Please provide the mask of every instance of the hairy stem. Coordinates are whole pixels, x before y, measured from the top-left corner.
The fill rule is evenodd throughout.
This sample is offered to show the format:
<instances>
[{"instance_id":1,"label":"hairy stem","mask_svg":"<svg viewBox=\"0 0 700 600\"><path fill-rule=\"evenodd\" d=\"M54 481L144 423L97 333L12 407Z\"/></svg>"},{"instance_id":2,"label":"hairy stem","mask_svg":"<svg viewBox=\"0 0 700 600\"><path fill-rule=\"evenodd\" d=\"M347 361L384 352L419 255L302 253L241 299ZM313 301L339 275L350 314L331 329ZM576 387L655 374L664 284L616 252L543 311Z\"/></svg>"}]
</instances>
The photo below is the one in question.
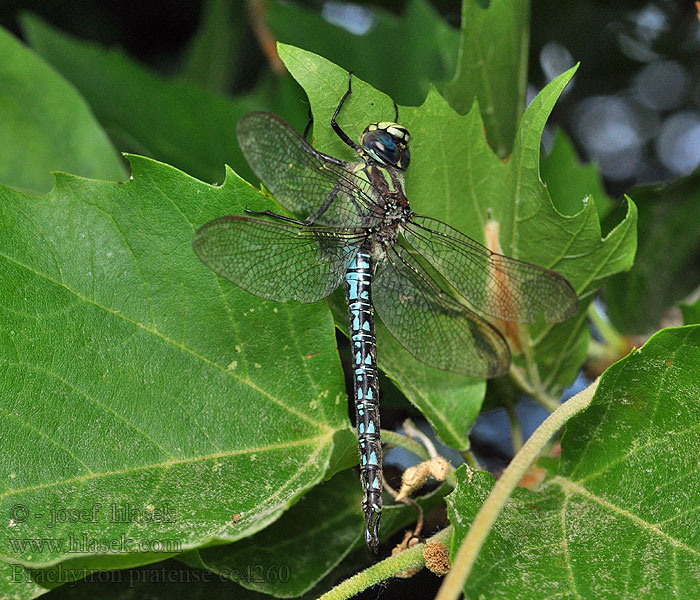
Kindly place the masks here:
<instances>
[{"instance_id":1,"label":"hairy stem","mask_svg":"<svg viewBox=\"0 0 700 600\"><path fill-rule=\"evenodd\" d=\"M322 596L317 600L341 600L353 597L364 590L385 580L403 571L425 565L423 554L424 543L420 543L401 553L377 563L345 580ZM452 528L448 527L428 539L426 543L441 542L448 546L452 532Z\"/></svg>"}]
</instances>

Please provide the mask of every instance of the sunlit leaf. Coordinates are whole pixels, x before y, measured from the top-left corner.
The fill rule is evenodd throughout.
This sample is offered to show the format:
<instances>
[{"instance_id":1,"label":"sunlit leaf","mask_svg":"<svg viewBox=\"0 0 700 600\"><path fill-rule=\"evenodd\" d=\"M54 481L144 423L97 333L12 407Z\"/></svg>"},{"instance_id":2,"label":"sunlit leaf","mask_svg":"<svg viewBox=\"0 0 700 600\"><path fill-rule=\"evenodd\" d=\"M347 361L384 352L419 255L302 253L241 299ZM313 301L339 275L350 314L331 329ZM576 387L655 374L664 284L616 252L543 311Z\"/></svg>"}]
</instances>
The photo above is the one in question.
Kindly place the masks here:
<instances>
[{"instance_id":1,"label":"sunlit leaf","mask_svg":"<svg viewBox=\"0 0 700 600\"><path fill-rule=\"evenodd\" d=\"M535 492L517 488L490 532L463 591L470 597L537 599L552 598L618 598L622 589L631 598L693 598L700 583L700 532L696 515L700 509L700 488L697 484L698 457L697 444L700 415L700 325L661 331L644 346L610 368L603 377L589 408L566 424L559 472ZM495 480L489 474L460 472L458 490L448 498L450 518L455 528L453 551L458 547Z\"/></svg>"},{"instance_id":2,"label":"sunlit leaf","mask_svg":"<svg viewBox=\"0 0 700 600\"><path fill-rule=\"evenodd\" d=\"M331 316L324 304L267 303L218 278L198 261L190 245L195 229L215 216L270 202L231 172L220 189L204 184L171 167L132 156L133 181L121 184L60 175L52 193L38 198L0 188L0 298L0 387L3 451L0 478L4 486L1 508L9 520L0 541L0 554L21 564L42 568L77 555L66 546L68 537L118 541L123 534L146 544L155 539L170 544L153 553L127 543L114 554L88 548L79 558L99 569L147 563L194 548L241 539L272 523L306 490L320 482L332 468L346 467L356 443L348 426L346 392L336 350ZM68 507L96 511L94 519L64 522L52 512ZM31 542L54 532L59 546ZM8 512L17 505L26 507L30 518ZM137 510L114 521L111 510Z\"/></svg>"},{"instance_id":3,"label":"sunlit leaf","mask_svg":"<svg viewBox=\"0 0 700 600\"><path fill-rule=\"evenodd\" d=\"M467 115L459 116L433 88L421 107L399 107L399 119L411 132L411 164L406 173L406 191L415 212L441 219L484 244L486 227L495 227L500 234L499 241L504 254L556 270L570 281L577 293L583 310L607 275L629 268L634 255L636 211L630 202L627 214L603 240L594 201L585 204L576 215L562 215L556 211L539 176L539 148L542 131L558 95L573 74L573 69L558 78L541 92L523 115L512 157L504 162L495 155L486 142L477 105ZM335 134L328 124L341 96L347 88L347 73L318 56L282 45L279 54L309 95L314 117L313 142L321 151L352 161L354 153ZM529 368L538 368L543 388L555 395L573 380L585 357L588 337L582 310L579 315L559 324L536 324L527 328L527 334L520 340L528 354ZM442 390L400 351L391 359L392 342L381 336L378 350L380 364L422 411L430 404L439 407L444 400ZM350 137L357 139L367 123L394 118L392 100L356 78L353 82L353 91L337 120ZM460 385L466 397L473 401L472 381L439 371L435 374L453 391ZM466 429L461 422L457 428L466 439Z\"/></svg>"}]
</instances>

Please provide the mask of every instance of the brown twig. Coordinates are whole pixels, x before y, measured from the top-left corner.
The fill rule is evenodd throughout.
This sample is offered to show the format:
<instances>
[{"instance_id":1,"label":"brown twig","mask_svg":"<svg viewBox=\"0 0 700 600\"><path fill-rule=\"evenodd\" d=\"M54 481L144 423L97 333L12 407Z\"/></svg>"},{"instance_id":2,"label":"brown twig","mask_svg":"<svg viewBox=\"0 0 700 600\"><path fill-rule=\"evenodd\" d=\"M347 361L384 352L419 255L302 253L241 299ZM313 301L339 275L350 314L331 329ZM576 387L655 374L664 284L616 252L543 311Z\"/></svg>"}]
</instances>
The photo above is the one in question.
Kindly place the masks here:
<instances>
[{"instance_id":1,"label":"brown twig","mask_svg":"<svg viewBox=\"0 0 700 600\"><path fill-rule=\"evenodd\" d=\"M262 0L248 0L247 4L249 20L251 28L256 38L263 53L266 57L272 71L278 75L285 75L287 71L277 52L277 40L265 22L265 15L267 11L266 1Z\"/></svg>"}]
</instances>

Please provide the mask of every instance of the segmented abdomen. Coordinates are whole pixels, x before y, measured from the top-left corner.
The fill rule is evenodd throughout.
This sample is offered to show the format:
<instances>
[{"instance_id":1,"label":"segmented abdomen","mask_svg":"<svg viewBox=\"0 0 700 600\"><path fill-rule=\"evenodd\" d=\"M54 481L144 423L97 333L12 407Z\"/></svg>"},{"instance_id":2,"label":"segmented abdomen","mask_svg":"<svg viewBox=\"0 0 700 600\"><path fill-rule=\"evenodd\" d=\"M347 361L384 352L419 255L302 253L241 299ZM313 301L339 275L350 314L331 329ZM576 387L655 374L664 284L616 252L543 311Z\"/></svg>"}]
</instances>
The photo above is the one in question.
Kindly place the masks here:
<instances>
[{"instance_id":1,"label":"segmented abdomen","mask_svg":"<svg viewBox=\"0 0 700 600\"><path fill-rule=\"evenodd\" d=\"M379 396L378 391L375 332L371 292L372 270L372 258L370 253L364 246L358 253L346 272L345 279L350 321L350 328L357 428L360 456L360 469L364 495L362 505L366 521L366 542L376 551L382 503L382 455L380 437Z\"/></svg>"}]
</instances>

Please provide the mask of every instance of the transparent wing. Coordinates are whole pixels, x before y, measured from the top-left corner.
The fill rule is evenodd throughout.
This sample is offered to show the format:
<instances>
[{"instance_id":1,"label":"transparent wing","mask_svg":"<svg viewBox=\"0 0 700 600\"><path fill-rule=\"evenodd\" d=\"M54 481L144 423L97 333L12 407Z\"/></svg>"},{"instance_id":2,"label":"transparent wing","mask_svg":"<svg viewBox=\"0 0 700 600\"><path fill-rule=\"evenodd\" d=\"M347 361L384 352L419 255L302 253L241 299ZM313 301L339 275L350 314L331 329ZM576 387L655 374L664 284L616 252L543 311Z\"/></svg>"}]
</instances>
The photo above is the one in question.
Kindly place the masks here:
<instances>
[{"instance_id":1,"label":"transparent wing","mask_svg":"<svg viewBox=\"0 0 700 600\"><path fill-rule=\"evenodd\" d=\"M367 227L378 222L379 218L369 182L359 177L351 171L352 165L321 153L314 149L285 122L272 113L256 112L244 116L239 122L237 128L238 142L249 165L278 202L292 213L318 225L352 227Z\"/></svg>"},{"instance_id":2,"label":"transparent wing","mask_svg":"<svg viewBox=\"0 0 700 600\"><path fill-rule=\"evenodd\" d=\"M297 300L303 303L311 303L326 297L339 286L345 271L357 252L357 245L361 240L361 236L330 228L297 226L285 223L240 216L227 216L208 222L196 232L193 242L194 251L204 264L219 275L231 281L251 294L275 301Z\"/></svg>"},{"instance_id":3,"label":"transparent wing","mask_svg":"<svg viewBox=\"0 0 700 600\"><path fill-rule=\"evenodd\" d=\"M476 377L493 377L504 375L508 370L510 362L510 353L507 345L500 333L485 320L458 303L439 289L424 270L404 248L396 243L388 252L384 267L379 270L374 285L374 304L378 315L386 327L405 349L419 360L434 367Z\"/></svg>"},{"instance_id":4,"label":"transparent wing","mask_svg":"<svg viewBox=\"0 0 700 600\"><path fill-rule=\"evenodd\" d=\"M469 304L488 315L509 322L534 322L542 312L548 322L560 322L574 315L578 309L578 300L575 292L567 280L555 272L529 263L494 253L474 240L442 222L427 217L417 216L405 227L404 235L407 242L444 277Z\"/></svg>"}]
</instances>

